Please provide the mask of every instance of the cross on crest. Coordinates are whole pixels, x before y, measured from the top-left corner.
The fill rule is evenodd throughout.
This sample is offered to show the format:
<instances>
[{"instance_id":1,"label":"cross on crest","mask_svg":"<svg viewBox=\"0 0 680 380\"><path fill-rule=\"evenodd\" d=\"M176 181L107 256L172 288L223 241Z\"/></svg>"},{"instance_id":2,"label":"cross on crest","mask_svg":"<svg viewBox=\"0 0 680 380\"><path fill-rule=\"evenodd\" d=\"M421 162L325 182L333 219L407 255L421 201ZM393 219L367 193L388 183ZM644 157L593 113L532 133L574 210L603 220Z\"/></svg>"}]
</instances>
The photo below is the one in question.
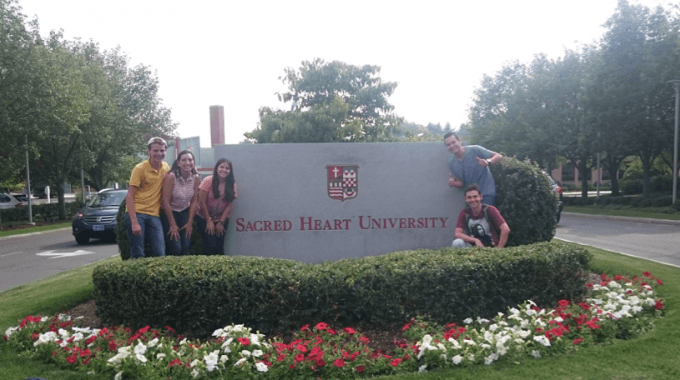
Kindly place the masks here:
<instances>
[{"instance_id":1,"label":"cross on crest","mask_svg":"<svg viewBox=\"0 0 680 380\"><path fill-rule=\"evenodd\" d=\"M336 165L327 165L327 193L330 198L342 201L350 199L356 198L358 194L358 165L345 165L340 164Z\"/></svg>"}]
</instances>

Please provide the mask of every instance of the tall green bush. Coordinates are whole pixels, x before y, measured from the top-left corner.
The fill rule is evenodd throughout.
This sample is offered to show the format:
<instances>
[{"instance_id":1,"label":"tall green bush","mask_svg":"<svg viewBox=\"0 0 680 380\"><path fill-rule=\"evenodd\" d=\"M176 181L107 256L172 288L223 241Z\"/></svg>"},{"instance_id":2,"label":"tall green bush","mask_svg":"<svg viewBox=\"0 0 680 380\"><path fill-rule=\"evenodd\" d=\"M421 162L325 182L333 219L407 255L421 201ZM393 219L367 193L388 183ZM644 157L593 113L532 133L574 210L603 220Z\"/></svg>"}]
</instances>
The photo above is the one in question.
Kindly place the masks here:
<instances>
[{"instance_id":1,"label":"tall green bush","mask_svg":"<svg viewBox=\"0 0 680 380\"><path fill-rule=\"evenodd\" d=\"M549 181L545 174L535 165L512 158L504 157L500 165L494 165L490 166L497 188L497 207L508 224L511 230L507 246L515 246L551 240L555 236L557 222L556 215L558 204L558 196L552 189Z\"/></svg>"}]
</instances>

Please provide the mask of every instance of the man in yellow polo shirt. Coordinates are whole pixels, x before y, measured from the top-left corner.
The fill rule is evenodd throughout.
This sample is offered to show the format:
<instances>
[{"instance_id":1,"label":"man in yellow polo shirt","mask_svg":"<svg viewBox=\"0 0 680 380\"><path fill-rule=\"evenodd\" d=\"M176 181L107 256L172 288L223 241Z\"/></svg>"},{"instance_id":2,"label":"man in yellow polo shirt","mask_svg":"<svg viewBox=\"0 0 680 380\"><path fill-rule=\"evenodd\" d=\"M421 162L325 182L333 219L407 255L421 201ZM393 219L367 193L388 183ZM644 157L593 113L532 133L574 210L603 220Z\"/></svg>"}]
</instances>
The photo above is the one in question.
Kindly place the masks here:
<instances>
[{"instance_id":1,"label":"man in yellow polo shirt","mask_svg":"<svg viewBox=\"0 0 680 380\"><path fill-rule=\"evenodd\" d=\"M160 211L163 177L169 170L168 164L164 162L167 146L165 140L159 137L154 137L149 140L147 152L149 159L137 165L132 171L126 200L127 210L125 217L126 226L131 249L131 259L144 257L144 244L145 238L149 243L152 256L165 256L165 244L162 226L159 215Z\"/></svg>"}]
</instances>

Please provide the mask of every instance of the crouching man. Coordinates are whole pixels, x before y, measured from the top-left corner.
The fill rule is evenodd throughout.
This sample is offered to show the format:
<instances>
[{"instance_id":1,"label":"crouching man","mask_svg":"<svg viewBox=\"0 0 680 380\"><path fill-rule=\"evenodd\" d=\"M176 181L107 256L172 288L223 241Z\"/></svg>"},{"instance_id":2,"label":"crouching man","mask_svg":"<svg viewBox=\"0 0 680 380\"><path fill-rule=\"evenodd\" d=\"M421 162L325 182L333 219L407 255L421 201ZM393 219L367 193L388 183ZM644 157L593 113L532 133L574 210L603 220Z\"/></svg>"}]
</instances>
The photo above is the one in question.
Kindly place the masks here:
<instances>
[{"instance_id":1,"label":"crouching man","mask_svg":"<svg viewBox=\"0 0 680 380\"><path fill-rule=\"evenodd\" d=\"M467 207L460 212L455 231L455 239L451 247L457 248L478 247L492 246L498 248L503 248L507 241L510 232L510 228L496 207L487 205L482 203L482 196L479 188L476 184L472 184L465 189L465 200Z\"/></svg>"}]
</instances>

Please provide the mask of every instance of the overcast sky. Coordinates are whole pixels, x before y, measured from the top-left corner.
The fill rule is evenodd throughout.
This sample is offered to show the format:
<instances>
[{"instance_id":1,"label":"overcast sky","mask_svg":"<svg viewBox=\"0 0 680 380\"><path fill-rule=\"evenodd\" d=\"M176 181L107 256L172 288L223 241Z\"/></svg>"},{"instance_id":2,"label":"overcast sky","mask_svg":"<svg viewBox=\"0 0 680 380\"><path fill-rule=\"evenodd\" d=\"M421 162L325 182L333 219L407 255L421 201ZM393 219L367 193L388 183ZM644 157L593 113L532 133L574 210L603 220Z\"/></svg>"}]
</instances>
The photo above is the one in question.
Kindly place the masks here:
<instances>
[{"instance_id":1,"label":"overcast sky","mask_svg":"<svg viewBox=\"0 0 680 380\"><path fill-rule=\"evenodd\" d=\"M287 67L299 68L301 61L321 58L327 61L337 60L356 65L380 65L382 80L398 82L398 86L389 100L395 107L396 114L418 124L449 123L456 129L466 121L474 90L485 75L492 76L510 61L530 62L536 54L545 53L551 58L562 56L565 50L596 42L604 33L602 25L615 11L618 0L447 0L390 1L354 0L333 1L271 0L210 1L142 0L18 0L28 18L37 16L44 36L54 29L63 29L68 40L77 37L98 42L103 50L119 46L131 59L132 65L144 64L157 71L163 104L171 109L181 137L200 136L202 147L210 146L209 105L224 105L226 144L234 144L244 140L243 133L257 128L258 109L263 106L288 109L291 105L278 102L275 93L287 90L278 79ZM643 4L651 8L669 2L660 0L630 0L630 4Z\"/></svg>"}]
</instances>

